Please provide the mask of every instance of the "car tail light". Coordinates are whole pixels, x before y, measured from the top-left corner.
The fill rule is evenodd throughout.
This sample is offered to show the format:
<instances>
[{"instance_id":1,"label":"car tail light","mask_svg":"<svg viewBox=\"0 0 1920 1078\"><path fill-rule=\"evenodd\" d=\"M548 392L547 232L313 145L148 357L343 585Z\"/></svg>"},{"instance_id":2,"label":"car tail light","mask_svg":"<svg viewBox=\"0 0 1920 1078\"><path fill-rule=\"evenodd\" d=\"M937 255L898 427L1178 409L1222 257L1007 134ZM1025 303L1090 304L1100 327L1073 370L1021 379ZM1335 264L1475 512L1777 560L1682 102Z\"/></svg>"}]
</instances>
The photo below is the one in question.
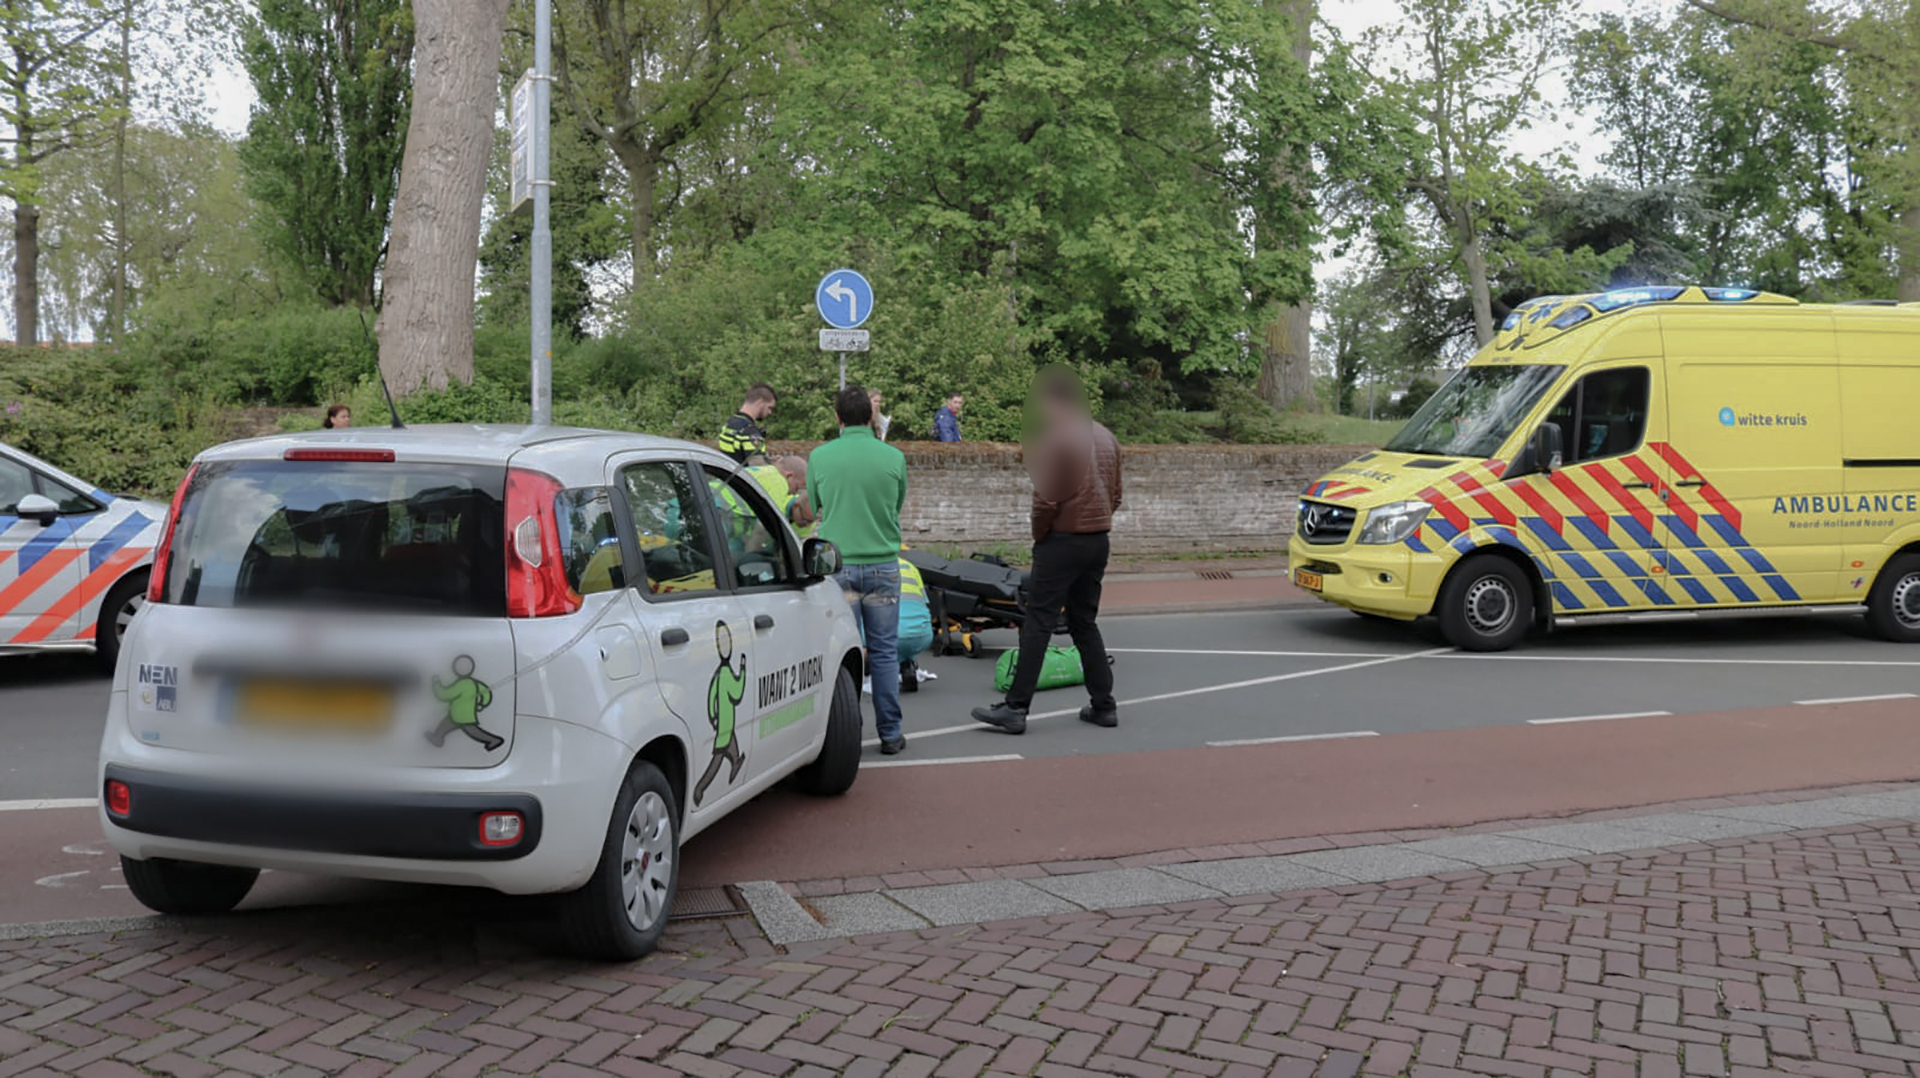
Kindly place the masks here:
<instances>
[{"instance_id":1,"label":"car tail light","mask_svg":"<svg viewBox=\"0 0 1920 1078\"><path fill-rule=\"evenodd\" d=\"M486 812L480 817L479 839L482 844L489 847L504 847L518 844L524 833L524 820L519 812L509 811Z\"/></svg>"},{"instance_id":2,"label":"car tail light","mask_svg":"<svg viewBox=\"0 0 1920 1078\"><path fill-rule=\"evenodd\" d=\"M105 805L110 814L117 817L127 817L131 810L131 790L124 782L117 780L109 780L105 785Z\"/></svg>"},{"instance_id":3,"label":"car tail light","mask_svg":"<svg viewBox=\"0 0 1920 1078\"><path fill-rule=\"evenodd\" d=\"M526 470L509 469L506 485L506 554L508 614L514 617L537 617L563 615L577 611L582 606L582 598L572 590L567 579L555 509L556 500L564 487L550 476Z\"/></svg>"},{"instance_id":4,"label":"car tail light","mask_svg":"<svg viewBox=\"0 0 1920 1078\"><path fill-rule=\"evenodd\" d=\"M151 602L162 602L166 593L166 581L173 538L177 531L183 502L199 465L191 465L177 488L152 562L147 599Z\"/></svg>"},{"instance_id":5,"label":"car tail light","mask_svg":"<svg viewBox=\"0 0 1920 1078\"><path fill-rule=\"evenodd\" d=\"M394 462L396 458L392 449L290 448L284 452L283 459L289 461L373 462Z\"/></svg>"}]
</instances>

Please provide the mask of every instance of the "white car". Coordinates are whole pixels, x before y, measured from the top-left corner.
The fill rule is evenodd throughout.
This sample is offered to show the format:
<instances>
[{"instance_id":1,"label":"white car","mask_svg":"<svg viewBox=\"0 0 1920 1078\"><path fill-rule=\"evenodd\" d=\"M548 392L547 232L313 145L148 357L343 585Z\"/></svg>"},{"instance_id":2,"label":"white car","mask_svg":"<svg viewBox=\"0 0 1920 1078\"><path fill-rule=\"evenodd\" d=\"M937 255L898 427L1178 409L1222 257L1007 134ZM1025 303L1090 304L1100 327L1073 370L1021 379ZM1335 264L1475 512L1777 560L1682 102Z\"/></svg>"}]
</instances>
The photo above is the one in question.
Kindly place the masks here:
<instances>
[{"instance_id":1,"label":"white car","mask_svg":"<svg viewBox=\"0 0 1920 1078\"><path fill-rule=\"evenodd\" d=\"M816 795L847 791L861 763L861 639L835 573L840 555L824 540L799 541L764 492L731 459L701 446L640 436L554 427L426 426L407 429L365 428L235 442L202 453L178 490L147 605L127 633L100 753L101 819L135 897L158 912L205 915L234 908L264 868L560 895L560 922L572 948L601 958L634 958L653 948L672 910L681 843L789 775Z\"/></svg>"},{"instance_id":2,"label":"white car","mask_svg":"<svg viewBox=\"0 0 1920 1078\"><path fill-rule=\"evenodd\" d=\"M115 661L122 636L140 606L148 584L148 572L167 509L165 505L107 493L43 461L0 443L0 653L71 649L96 651L110 668Z\"/></svg>"}]
</instances>

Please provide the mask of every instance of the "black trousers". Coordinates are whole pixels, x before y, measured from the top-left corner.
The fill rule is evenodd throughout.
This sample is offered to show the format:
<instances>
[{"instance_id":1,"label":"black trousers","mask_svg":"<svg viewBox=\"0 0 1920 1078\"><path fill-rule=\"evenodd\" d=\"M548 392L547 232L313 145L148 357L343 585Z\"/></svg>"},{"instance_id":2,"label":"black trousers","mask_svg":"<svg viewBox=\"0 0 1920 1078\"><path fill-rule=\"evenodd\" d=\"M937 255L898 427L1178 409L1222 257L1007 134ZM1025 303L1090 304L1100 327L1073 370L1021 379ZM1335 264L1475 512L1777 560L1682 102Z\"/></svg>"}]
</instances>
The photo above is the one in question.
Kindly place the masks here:
<instances>
[{"instance_id":1,"label":"black trousers","mask_svg":"<svg viewBox=\"0 0 1920 1078\"><path fill-rule=\"evenodd\" d=\"M1112 672L1097 620L1104 576L1109 560L1109 534L1051 534L1033 547L1033 567L1028 579L1025 616L1013 684L1006 698L1009 707L1027 711L1034 695L1049 642L1056 631L1059 614L1064 605L1068 630L1080 654L1085 681L1094 708L1102 711L1115 709Z\"/></svg>"}]
</instances>

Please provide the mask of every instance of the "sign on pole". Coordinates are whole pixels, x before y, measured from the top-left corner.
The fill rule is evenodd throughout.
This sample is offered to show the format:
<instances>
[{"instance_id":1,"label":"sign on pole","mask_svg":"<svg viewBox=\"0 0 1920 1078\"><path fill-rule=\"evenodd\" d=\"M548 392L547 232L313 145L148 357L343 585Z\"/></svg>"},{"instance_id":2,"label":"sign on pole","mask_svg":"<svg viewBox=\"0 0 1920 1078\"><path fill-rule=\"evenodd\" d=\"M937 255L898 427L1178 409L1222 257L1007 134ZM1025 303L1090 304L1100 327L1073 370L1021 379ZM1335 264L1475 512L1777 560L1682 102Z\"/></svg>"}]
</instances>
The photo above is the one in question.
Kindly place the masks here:
<instances>
[{"instance_id":1,"label":"sign on pole","mask_svg":"<svg viewBox=\"0 0 1920 1078\"><path fill-rule=\"evenodd\" d=\"M532 208L533 175L532 163L534 75L530 70L515 84L510 101L511 159L509 213L524 214Z\"/></svg>"},{"instance_id":2,"label":"sign on pole","mask_svg":"<svg viewBox=\"0 0 1920 1078\"><path fill-rule=\"evenodd\" d=\"M816 306L824 320L833 328L845 330L856 329L866 321L872 312L873 293L869 282L858 272L848 269L838 269L826 274L816 287Z\"/></svg>"},{"instance_id":3,"label":"sign on pole","mask_svg":"<svg viewBox=\"0 0 1920 1078\"><path fill-rule=\"evenodd\" d=\"M819 333L819 343L821 351L834 352L869 352L869 332L864 330L851 330L821 329Z\"/></svg>"}]
</instances>

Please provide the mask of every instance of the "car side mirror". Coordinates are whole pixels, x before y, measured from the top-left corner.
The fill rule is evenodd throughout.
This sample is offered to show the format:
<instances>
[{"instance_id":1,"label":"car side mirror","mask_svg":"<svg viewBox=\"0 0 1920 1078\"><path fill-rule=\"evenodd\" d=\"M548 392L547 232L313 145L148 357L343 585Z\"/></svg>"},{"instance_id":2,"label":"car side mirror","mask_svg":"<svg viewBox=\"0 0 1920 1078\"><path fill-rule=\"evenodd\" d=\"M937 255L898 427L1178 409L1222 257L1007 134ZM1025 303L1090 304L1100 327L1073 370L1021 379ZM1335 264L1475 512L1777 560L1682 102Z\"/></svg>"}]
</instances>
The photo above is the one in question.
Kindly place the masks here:
<instances>
[{"instance_id":1,"label":"car side mirror","mask_svg":"<svg viewBox=\"0 0 1920 1078\"><path fill-rule=\"evenodd\" d=\"M837 546L830 541L818 538L810 538L804 542L802 553L803 569L807 576L816 579L823 579L839 572L842 567L842 558Z\"/></svg>"},{"instance_id":2,"label":"car side mirror","mask_svg":"<svg viewBox=\"0 0 1920 1078\"><path fill-rule=\"evenodd\" d=\"M1557 423L1545 422L1535 431L1528 448L1530 471L1549 475L1562 468L1564 455L1563 432Z\"/></svg>"},{"instance_id":3,"label":"car side mirror","mask_svg":"<svg viewBox=\"0 0 1920 1078\"><path fill-rule=\"evenodd\" d=\"M43 526L50 526L58 519L60 512L58 504L50 498L36 493L26 495L19 500L15 510L18 516L24 519L35 519Z\"/></svg>"}]
</instances>

